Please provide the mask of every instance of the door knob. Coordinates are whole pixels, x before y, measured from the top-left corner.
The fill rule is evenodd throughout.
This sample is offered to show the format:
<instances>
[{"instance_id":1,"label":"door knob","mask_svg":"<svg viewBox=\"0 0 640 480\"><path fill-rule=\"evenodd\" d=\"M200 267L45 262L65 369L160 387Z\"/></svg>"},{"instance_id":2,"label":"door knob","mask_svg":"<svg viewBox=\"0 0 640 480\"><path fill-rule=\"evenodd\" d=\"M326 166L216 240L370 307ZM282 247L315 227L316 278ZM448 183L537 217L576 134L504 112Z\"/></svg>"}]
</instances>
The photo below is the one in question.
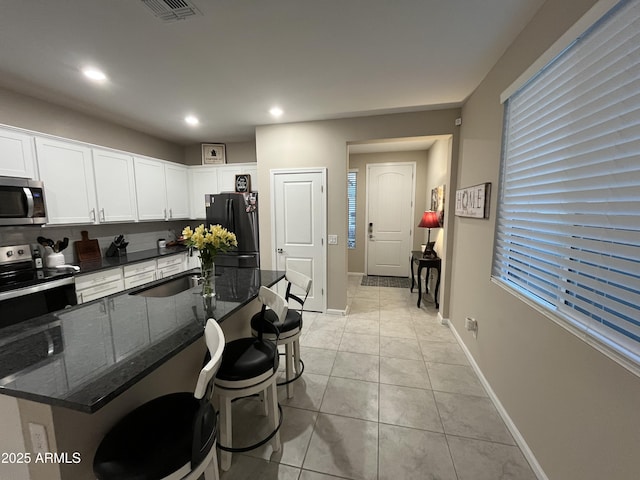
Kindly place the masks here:
<instances>
[{"instance_id":1,"label":"door knob","mask_svg":"<svg viewBox=\"0 0 640 480\"><path fill-rule=\"evenodd\" d=\"M281 254L285 253L284 252L282 248L278 248L277 251L277 253Z\"/></svg>"}]
</instances>

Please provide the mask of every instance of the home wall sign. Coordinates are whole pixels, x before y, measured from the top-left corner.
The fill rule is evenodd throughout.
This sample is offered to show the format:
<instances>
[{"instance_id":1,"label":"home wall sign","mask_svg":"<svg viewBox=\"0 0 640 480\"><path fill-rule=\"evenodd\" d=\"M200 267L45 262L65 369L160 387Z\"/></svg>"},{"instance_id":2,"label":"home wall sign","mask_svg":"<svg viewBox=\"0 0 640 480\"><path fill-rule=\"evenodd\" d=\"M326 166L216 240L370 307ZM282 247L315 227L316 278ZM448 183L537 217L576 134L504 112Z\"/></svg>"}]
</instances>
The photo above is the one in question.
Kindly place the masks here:
<instances>
[{"instance_id":1,"label":"home wall sign","mask_svg":"<svg viewBox=\"0 0 640 480\"><path fill-rule=\"evenodd\" d=\"M225 144L202 144L202 165L207 165L226 164L226 159Z\"/></svg>"},{"instance_id":2,"label":"home wall sign","mask_svg":"<svg viewBox=\"0 0 640 480\"><path fill-rule=\"evenodd\" d=\"M456 190L455 211L455 216L478 218L489 218L489 206L491 183L481 184Z\"/></svg>"}]
</instances>

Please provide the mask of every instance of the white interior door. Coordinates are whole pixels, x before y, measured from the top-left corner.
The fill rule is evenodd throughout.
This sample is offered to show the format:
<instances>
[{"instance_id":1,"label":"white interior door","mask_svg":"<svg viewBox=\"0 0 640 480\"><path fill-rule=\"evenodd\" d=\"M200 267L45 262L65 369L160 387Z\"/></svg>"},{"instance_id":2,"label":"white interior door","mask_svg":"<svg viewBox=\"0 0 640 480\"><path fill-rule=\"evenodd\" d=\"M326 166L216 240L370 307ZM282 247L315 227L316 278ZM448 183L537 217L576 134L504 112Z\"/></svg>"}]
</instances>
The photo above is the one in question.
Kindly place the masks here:
<instances>
[{"instance_id":1,"label":"white interior door","mask_svg":"<svg viewBox=\"0 0 640 480\"><path fill-rule=\"evenodd\" d=\"M324 186L326 173L324 169L310 171L306 170L295 171L272 171L273 210L272 223L272 232L274 232L275 266L280 270L292 269L312 278L312 285L304 310L325 311L325 289L326 267L324 239L325 235L325 199ZM297 302L291 307L298 308Z\"/></svg>"},{"instance_id":2,"label":"white interior door","mask_svg":"<svg viewBox=\"0 0 640 480\"><path fill-rule=\"evenodd\" d=\"M409 258L412 242L412 228L415 168L415 164L397 163L399 164L367 164L367 275L409 277Z\"/></svg>"}]
</instances>

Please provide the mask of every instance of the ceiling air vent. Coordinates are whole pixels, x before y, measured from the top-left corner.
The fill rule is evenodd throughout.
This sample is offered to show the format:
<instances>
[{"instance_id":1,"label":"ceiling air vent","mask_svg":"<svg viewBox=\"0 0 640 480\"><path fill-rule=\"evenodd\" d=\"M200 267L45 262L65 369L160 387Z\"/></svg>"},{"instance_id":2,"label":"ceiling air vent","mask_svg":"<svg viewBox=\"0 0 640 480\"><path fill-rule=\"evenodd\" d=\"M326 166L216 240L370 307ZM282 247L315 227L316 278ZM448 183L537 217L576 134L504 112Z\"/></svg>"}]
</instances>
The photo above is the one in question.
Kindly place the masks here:
<instances>
[{"instance_id":1,"label":"ceiling air vent","mask_svg":"<svg viewBox=\"0 0 640 480\"><path fill-rule=\"evenodd\" d=\"M197 15L202 15L202 14L191 0L141 0L153 13L157 18L166 23L185 19Z\"/></svg>"}]
</instances>

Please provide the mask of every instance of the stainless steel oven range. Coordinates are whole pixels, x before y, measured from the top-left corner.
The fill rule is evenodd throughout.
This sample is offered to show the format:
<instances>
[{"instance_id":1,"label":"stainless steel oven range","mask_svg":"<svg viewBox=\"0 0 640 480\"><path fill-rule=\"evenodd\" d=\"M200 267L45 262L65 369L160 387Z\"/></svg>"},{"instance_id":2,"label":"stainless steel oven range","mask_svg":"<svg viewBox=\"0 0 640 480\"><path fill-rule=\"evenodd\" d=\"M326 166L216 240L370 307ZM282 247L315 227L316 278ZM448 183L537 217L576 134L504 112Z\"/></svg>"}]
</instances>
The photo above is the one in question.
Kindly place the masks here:
<instances>
[{"instance_id":1,"label":"stainless steel oven range","mask_svg":"<svg viewBox=\"0 0 640 480\"><path fill-rule=\"evenodd\" d=\"M51 270L34 267L31 247L28 245L4 246L0 247L0 330L5 327L77 304L75 289L75 280L72 273L64 269L57 269Z\"/></svg>"}]
</instances>

